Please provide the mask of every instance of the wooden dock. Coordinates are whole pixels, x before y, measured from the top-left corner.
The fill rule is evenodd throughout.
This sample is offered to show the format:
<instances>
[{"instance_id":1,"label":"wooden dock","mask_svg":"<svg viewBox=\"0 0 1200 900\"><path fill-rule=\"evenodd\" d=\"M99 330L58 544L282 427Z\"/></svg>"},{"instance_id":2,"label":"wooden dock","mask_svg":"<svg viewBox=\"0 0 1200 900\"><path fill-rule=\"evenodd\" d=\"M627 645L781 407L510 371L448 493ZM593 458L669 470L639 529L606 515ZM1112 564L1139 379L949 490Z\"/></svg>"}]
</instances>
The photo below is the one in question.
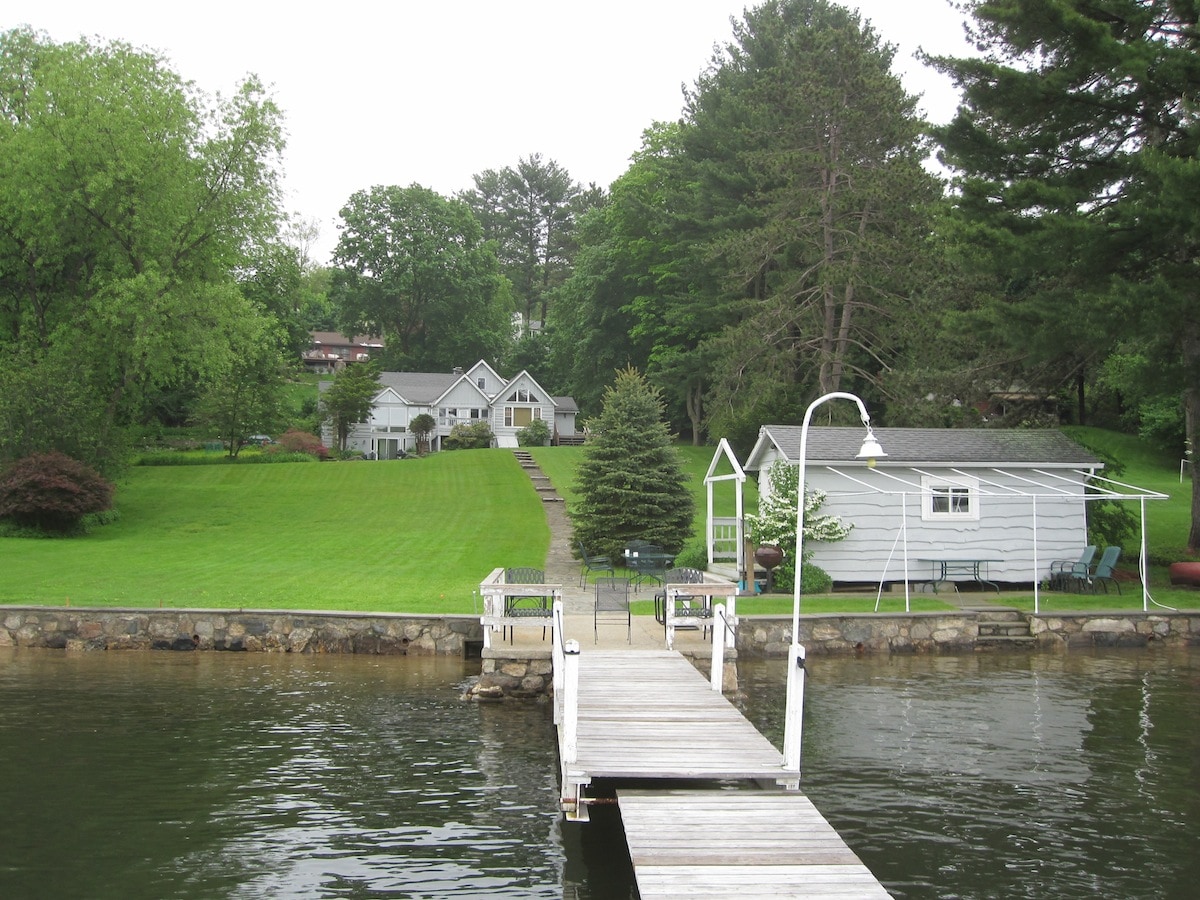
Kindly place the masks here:
<instances>
[{"instance_id":1,"label":"wooden dock","mask_svg":"<svg viewBox=\"0 0 1200 900\"><path fill-rule=\"evenodd\" d=\"M671 897L841 897L884 898L890 896L799 790L797 774L783 769L783 755L687 660L673 651L592 651L578 654L578 681L574 688L574 730L560 726L563 802L569 819L587 820L587 788L597 778L614 782L641 897L648 900ZM646 790L641 783L649 779L671 781L672 790ZM684 790L673 787L678 782L695 783Z\"/></svg>"},{"instance_id":2,"label":"wooden dock","mask_svg":"<svg viewBox=\"0 0 1200 900\"><path fill-rule=\"evenodd\" d=\"M565 785L587 786L593 778L716 779L784 779L781 754L718 692L712 691L709 684L691 663L675 651L646 651L588 651L581 654L578 703L578 748L575 762L567 767Z\"/></svg>"},{"instance_id":3,"label":"wooden dock","mask_svg":"<svg viewBox=\"0 0 1200 900\"><path fill-rule=\"evenodd\" d=\"M618 790L619 806L642 900L663 900L682 897L701 898L803 897L808 898L890 898L884 888L804 795L796 792L741 790Z\"/></svg>"}]
</instances>

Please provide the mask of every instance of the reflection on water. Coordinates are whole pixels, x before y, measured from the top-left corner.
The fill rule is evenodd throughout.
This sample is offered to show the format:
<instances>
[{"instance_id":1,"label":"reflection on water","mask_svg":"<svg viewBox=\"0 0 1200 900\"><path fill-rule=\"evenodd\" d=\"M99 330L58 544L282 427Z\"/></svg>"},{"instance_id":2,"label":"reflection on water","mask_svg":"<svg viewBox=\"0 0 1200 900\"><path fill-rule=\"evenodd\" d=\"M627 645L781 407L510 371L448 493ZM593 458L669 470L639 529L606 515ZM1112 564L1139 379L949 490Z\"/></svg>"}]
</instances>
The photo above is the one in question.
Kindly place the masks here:
<instances>
[{"instance_id":1,"label":"reflection on water","mask_svg":"<svg viewBox=\"0 0 1200 900\"><path fill-rule=\"evenodd\" d=\"M804 788L817 806L897 897L1013 898L1076 897L1196 897L1200 892L1200 658L1194 651L1055 654L809 659L804 739ZM776 743L782 740L782 664L742 664L747 713Z\"/></svg>"},{"instance_id":2,"label":"reflection on water","mask_svg":"<svg viewBox=\"0 0 1200 900\"><path fill-rule=\"evenodd\" d=\"M635 896L615 808L596 807L591 826L560 822L553 729L546 705L476 705L459 699L466 673L460 661L279 655L134 653L86 654L0 649L0 771L5 790L0 837L0 898L541 897L625 900ZM804 789L894 895L905 898L1194 897L1200 873L1200 653L1158 651L1051 655L986 655L810 659L804 742ZM783 662L741 663L746 713L778 744L782 737Z\"/></svg>"},{"instance_id":3,"label":"reflection on water","mask_svg":"<svg viewBox=\"0 0 1200 900\"><path fill-rule=\"evenodd\" d=\"M462 662L411 659L208 654L69 654L23 651L0 654L0 768L5 780L5 814L0 817L0 897L562 897L564 886L552 726L545 706L488 706L461 702Z\"/></svg>"}]
</instances>

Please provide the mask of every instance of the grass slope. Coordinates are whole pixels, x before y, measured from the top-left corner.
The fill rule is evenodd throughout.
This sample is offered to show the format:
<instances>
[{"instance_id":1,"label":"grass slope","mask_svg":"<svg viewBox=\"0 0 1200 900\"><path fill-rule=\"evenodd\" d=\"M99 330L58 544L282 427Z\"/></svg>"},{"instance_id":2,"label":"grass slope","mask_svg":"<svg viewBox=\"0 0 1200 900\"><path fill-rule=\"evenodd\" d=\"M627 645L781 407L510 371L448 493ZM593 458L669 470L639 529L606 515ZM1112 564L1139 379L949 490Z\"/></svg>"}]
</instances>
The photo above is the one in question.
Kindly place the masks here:
<instances>
[{"instance_id":1,"label":"grass slope","mask_svg":"<svg viewBox=\"0 0 1200 900\"><path fill-rule=\"evenodd\" d=\"M472 592L492 568L503 565L543 565L550 537L541 501L510 451L447 452L423 459L373 463L276 464L135 468L117 493L121 519L80 539L0 538L0 554L6 576L0 589L0 602L63 605L270 608L472 613Z\"/></svg>"},{"instance_id":2,"label":"grass slope","mask_svg":"<svg viewBox=\"0 0 1200 900\"><path fill-rule=\"evenodd\" d=\"M134 468L117 493L121 520L74 540L0 538L0 561L6 576L0 586L0 604L258 608L471 613L478 582L497 566L543 565L550 538L541 501L510 450L446 452L422 459L369 463L226 465ZM1178 461L1150 453L1135 439L1089 429L1072 431L1080 440L1114 455L1127 465L1121 480L1170 493L1171 500L1147 504L1151 554L1163 555L1186 540L1190 493L1178 480ZM583 448L536 449L533 456L571 507L575 474ZM705 479L713 448L680 447L696 501L694 542L703 538L706 501ZM1141 608L1140 594L1129 591L1122 597L1042 594L1042 609ZM1167 588L1161 568L1152 577L1155 598L1173 606L1197 609L1200 592ZM805 599L805 611L867 611L875 602L839 596ZM745 613L791 611L791 597L774 595L738 603ZM727 481L713 489L717 516L734 515L734 489ZM754 482L746 482L745 511L756 509ZM914 597L914 608L940 608L940 599ZM881 611L895 611L897 597L885 595ZM1032 607L1032 598L1005 597L1005 602Z\"/></svg>"}]
</instances>

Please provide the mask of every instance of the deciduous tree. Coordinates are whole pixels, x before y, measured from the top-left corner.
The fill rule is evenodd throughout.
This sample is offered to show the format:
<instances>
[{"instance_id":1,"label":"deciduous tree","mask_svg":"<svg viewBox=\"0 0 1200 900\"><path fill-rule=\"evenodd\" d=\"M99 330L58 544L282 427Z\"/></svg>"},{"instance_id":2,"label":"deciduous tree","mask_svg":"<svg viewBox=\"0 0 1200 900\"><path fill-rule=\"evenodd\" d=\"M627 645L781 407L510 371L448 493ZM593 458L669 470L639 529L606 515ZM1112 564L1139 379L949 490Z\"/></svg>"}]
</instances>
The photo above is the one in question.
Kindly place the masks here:
<instances>
[{"instance_id":1,"label":"deciduous tree","mask_svg":"<svg viewBox=\"0 0 1200 900\"><path fill-rule=\"evenodd\" d=\"M499 263L469 207L463 201L447 199L429 189L414 184L410 187L380 186L354 193L341 212L342 230L334 255L336 268L332 293L344 334L380 334L386 341L385 366L401 371L445 371L483 359L495 359L510 344L512 311L507 282L499 272Z\"/></svg>"},{"instance_id":2,"label":"deciduous tree","mask_svg":"<svg viewBox=\"0 0 1200 900\"><path fill-rule=\"evenodd\" d=\"M366 421L374 407L373 399L379 391L377 367L373 361L356 363L343 368L320 394L320 410L323 421L329 422L333 429L338 450L345 452L349 434L355 425Z\"/></svg>"},{"instance_id":3,"label":"deciduous tree","mask_svg":"<svg viewBox=\"0 0 1200 900\"><path fill-rule=\"evenodd\" d=\"M210 100L183 79L158 55L117 42L80 41L57 44L25 28L0 34L0 347L8 359L21 359L47 396L65 388L94 409L91 462L108 467L120 456L105 449L120 443L124 427L135 420L145 392L191 376L223 341L228 321L247 313L234 280L251 244L276 231L278 158L284 142L279 111L256 78L250 77L229 98ZM8 433L0 434L0 455L13 456L13 446ZM68 355L76 364L71 372L61 363Z\"/></svg>"}]
</instances>

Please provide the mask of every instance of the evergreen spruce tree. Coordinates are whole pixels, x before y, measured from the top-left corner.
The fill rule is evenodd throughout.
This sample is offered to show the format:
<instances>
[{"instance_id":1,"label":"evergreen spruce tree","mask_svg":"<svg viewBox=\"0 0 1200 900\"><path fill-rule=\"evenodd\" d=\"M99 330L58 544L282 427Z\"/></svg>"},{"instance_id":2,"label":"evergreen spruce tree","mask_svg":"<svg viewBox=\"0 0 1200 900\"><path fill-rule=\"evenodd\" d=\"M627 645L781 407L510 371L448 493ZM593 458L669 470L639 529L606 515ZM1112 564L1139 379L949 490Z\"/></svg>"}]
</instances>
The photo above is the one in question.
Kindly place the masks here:
<instances>
[{"instance_id":1,"label":"evergreen spruce tree","mask_svg":"<svg viewBox=\"0 0 1200 900\"><path fill-rule=\"evenodd\" d=\"M635 539L647 540L670 553L678 553L691 534L694 506L680 458L663 417L664 403L659 392L633 367L618 372L614 382L605 392L603 411L593 425L595 435L577 472L576 490L580 499L573 511L574 537L590 550L618 560L626 543Z\"/></svg>"}]
</instances>

